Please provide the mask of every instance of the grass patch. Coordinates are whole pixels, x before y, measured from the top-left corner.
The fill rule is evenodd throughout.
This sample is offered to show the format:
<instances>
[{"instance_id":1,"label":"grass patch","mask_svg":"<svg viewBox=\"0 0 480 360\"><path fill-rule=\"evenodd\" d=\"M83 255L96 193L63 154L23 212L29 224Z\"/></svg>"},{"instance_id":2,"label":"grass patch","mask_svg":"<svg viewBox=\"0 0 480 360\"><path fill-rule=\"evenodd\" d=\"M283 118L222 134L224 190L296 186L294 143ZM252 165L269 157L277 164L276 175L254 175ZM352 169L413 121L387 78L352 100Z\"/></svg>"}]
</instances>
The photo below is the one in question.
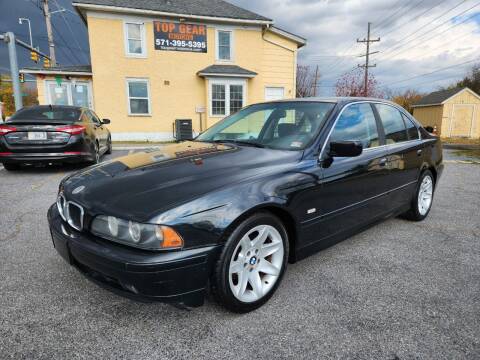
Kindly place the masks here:
<instances>
[{"instance_id":1,"label":"grass patch","mask_svg":"<svg viewBox=\"0 0 480 360\"><path fill-rule=\"evenodd\" d=\"M461 138L455 137L442 137L441 139L443 143L448 144L453 144L472 145L479 145L480 147L480 139Z\"/></svg>"},{"instance_id":2,"label":"grass patch","mask_svg":"<svg viewBox=\"0 0 480 360\"><path fill-rule=\"evenodd\" d=\"M480 151L479 149L475 150L470 150L467 149L463 150L456 150L452 153L456 156L461 157L465 157L474 158L480 160Z\"/></svg>"}]
</instances>

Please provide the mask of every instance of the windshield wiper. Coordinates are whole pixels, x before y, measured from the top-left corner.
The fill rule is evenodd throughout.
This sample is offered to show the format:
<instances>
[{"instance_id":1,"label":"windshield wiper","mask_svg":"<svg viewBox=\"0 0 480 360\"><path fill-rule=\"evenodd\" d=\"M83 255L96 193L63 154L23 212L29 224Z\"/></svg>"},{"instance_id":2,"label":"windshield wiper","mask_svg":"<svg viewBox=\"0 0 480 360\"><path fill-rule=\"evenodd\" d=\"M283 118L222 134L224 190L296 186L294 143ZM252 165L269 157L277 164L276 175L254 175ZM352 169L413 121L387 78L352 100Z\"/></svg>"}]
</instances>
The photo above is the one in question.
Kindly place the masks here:
<instances>
[{"instance_id":1,"label":"windshield wiper","mask_svg":"<svg viewBox=\"0 0 480 360\"><path fill-rule=\"evenodd\" d=\"M261 148L265 148L266 146L262 144L248 141L246 140L223 139L222 139L217 139L213 140L201 140L202 142L215 143L231 143L235 144L244 145Z\"/></svg>"},{"instance_id":2,"label":"windshield wiper","mask_svg":"<svg viewBox=\"0 0 480 360\"><path fill-rule=\"evenodd\" d=\"M247 141L248 140L232 140L227 142L231 142L235 144L245 145L255 147L261 148L265 148L265 145L259 143Z\"/></svg>"}]
</instances>

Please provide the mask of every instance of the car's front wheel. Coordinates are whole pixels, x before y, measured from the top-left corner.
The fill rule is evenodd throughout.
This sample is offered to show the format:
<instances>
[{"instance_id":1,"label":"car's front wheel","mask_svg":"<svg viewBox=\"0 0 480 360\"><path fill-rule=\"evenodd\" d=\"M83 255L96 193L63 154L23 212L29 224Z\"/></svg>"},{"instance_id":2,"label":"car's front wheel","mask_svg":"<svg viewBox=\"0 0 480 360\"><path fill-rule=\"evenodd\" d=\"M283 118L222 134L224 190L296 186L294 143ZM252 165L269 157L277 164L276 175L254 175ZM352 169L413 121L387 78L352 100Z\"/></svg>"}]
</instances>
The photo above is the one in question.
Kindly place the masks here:
<instances>
[{"instance_id":1,"label":"car's front wheel","mask_svg":"<svg viewBox=\"0 0 480 360\"><path fill-rule=\"evenodd\" d=\"M221 255L216 265L212 281L212 291L217 301L232 311L242 313L251 311L259 307L269 300L279 285L285 270L288 258L289 246L288 236L285 227L277 217L267 212L261 212L246 219L231 233L227 240Z\"/></svg>"}]
</instances>

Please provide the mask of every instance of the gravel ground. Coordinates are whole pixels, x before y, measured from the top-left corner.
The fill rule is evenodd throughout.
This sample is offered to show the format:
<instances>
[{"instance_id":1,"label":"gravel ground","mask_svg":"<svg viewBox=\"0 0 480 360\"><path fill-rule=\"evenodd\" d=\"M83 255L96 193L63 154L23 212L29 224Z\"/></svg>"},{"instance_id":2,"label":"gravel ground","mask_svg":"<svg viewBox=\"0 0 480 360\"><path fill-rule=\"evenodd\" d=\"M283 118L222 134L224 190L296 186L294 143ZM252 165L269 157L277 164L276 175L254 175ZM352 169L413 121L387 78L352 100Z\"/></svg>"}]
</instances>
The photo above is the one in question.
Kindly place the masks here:
<instances>
[{"instance_id":1,"label":"gravel ground","mask_svg":"<svg viewBox=\"0 0 480 360\"><path fill-rule=\"evenodd\" d=\"M46 210L55 199L58 182L71 168L28 169L15 173L0 170L0 352L0 359L92 359L221 359L284 358L307 359L480 359L480 166L448 163L436 195L434 206L428 219L419 224L397 219L389 220L322 252L289 267L277 294L261 309L246 315L230 314L210 300L202 307L187 312L164 304L139 304L116 296L91 283L63 261L53 248L46 221Z\"/></svg>"}]
</instances>

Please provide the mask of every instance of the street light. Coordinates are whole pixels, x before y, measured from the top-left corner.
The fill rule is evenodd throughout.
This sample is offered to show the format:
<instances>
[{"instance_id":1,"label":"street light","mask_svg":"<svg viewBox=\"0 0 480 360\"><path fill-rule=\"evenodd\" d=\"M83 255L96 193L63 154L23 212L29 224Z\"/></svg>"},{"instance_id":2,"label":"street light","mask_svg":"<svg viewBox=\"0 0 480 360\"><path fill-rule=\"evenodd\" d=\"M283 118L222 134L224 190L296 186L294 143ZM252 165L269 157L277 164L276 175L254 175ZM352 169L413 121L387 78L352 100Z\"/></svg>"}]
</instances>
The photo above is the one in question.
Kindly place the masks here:
<instances>
[{"instance_id":1,"label":"street light","mask_svg":"<svg viewBox=\"0 0 480 360\"><path fill-rule=\"evenodd\" d=\"M24 21L28 22L29 33L30 39L30 45L33 49L33 44L31 28L31 24L29 19L27 18L19 18L19 24L23 24L23 20Z\"/></svg>"}]
</instances>

